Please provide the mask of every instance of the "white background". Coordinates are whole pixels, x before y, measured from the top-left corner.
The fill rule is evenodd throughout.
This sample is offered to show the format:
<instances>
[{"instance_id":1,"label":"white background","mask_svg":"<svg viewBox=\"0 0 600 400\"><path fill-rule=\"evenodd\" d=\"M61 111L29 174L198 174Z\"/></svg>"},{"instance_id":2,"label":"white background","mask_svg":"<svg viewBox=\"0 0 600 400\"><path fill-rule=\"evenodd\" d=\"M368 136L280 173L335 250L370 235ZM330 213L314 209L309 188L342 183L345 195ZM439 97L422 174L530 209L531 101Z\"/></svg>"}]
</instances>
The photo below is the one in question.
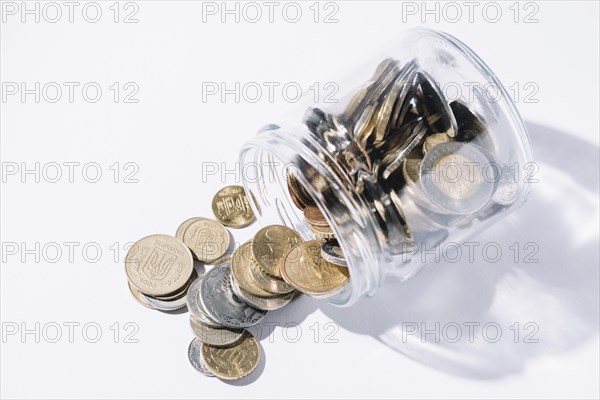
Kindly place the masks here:
<instances>
[{"instance_id":1,"label":"white background","mask_svg":"<svg viewBox=\"0 0 600 400\"><path fill-rule=\"evenodd\" d=\"M284 21L281 2L270 24L265 16L258 23L204 15L202 2L137 1L137 23L121 22L134 9L121 3L119 21L115 24L111 2L101 3L102 17L96 24L84 21L81 1L70 24L64 4L62 19L55 23L2 13L0 81L21 83L78 82L73 103L69 103L66 88L57 104L18 95L2 98L0 118L2 171L15 165L28 167L80 162L71 184L64 165L59 183L20 174L4 176L1 193L1 237L3 248L1 275L1 395L7 398L119 398L307 397L598 398L599 394L598 115L598 2L495 3L503 12L495 24L479 2L471 23L465 3L457 2L463 14L458 23L446 20L455 16L439 2L440 21L432 14L421 15L422 2L410 3L420 9L410 16L404 2L337 2L336 23L321 22L334 8L321 3L318 23L310 3L302 3L303 16L298 24ZM528 126L539 179L524 207L476 239L499 243L505 254L498 263L488 263L479 255L475 262L435 263L405 285L389 284L354 307L341 310L307 297L267 318L279 326L261 341L265 361L251 377L233 385L201 376L187 362L187 346L192 337L186 314L169 315L143 308L129 296L122 261L124 245L152 233L173 233L181 221L192 216L210 216L210 199L220 187L240 180L234 175L201 177L202 163L221 163L233 170L241 144L290 105L278 94L274 102L222 101L216 96L202 102L202 82L298 82L303 87L334 80L338 70L350 70L367 58L371 48L416 25L443 30L455 35L480 55L504 83L520 93L517 106ZM449 330L437 342L433 336L406 335L407 326L434 329L437 321L443 327L454 321L464 328L460 342L451 343ZM125 95L124 84L134 82L139 88L135 103L115 102L110 87L116 81ZM104 91L100 100L92 104L81 96L82 85L96 81ZM82 178L81 164L99 163L103 174L98 184ZM502 338L495 344L481 335L486 322L502 328ZM523 246L530 242L537 244L536 263L525 263ZM136 163L138 183L124 183L126 162ZM250 238L259 225L232 232L238 243ZM127 321L140 328L132 337L138 343L125 343ZM464 322L480 323L471 344ZM64 254L53 264L52 243L58 243ZM522 250L515 264L510 247L516 241ZM536 326L535 343L525 343L524 336ZM64 242L77 242L72 261ZM20 250L34 248L40 245L39 259ZM109 167L118 161L121 173L117 180ZM95 336L94 325L103 329L97 343L88 343ZM76 323L71 344L67 324ZM95 261L94 243L103 251ZM523 23L531 12L537 22ZM56 324L63 328L55 344ZM514 343L515 322L521 334Z\"/></svg>"}]
</instances>

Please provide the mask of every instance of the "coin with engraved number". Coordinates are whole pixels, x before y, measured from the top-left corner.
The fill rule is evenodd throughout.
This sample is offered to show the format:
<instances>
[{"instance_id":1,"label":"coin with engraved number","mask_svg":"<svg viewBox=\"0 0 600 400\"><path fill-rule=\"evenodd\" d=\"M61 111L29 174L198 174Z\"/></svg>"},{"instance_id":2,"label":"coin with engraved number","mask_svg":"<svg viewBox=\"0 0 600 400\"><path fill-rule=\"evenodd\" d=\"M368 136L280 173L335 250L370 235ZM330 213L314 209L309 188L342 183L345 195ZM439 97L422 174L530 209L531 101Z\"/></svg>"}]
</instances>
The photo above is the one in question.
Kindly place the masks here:
<instances>
[{"instance_id":1,"label":"coin with engraved number","mask_svg":"<svg viewBox=\"0 0 600 400\"><path fill-rule=\"evenodd\" d=\"M239 340L243 336L244 331L240 329L217 328L206 325L197 319L192 315L190 315L190 325L195 336L199 340L203 343L219 347L231 345Z\"/></svg>"},{"instance_id":2,"label":"coin with engraved number","mask_svg":"<svg viewBox=\"0 0 600 400\"><path fill-rule=\"evenodd\" d=\"M187 292L186 297L186 301L188 309L191 315L206 325L213 327L220 327L220 324L212 320L207 314L205 310L204 310L200 301L200 293L202 282L203 277L195 280L190 286Z\"/></svg>"},{"instance_id":3,"label":"coin with engraved number","mask_svg":"<svg viewBox=\"0 0 600 400\"><path fill-rule=\"evenodd\" d=\"M271 225L263 228L256 233L252 242L252 251L260 267L268 274L275 277L282 278L278 266L279 262L289 250L302 241L301 236L294 230L285 226L279 225Z\"/></svg>"},{"instance_id":4,"label":"coin with engraved number","mask_svg":"<svg viewBox=\"0 0 600 400\"><path fill-rule=\"evenodd\" d=\"M235 295L231 287L230 278L230 267L227 263L216 266L207 273L203 279L200 294L200 298L203 308L211 319L226 327L235 329L249 327L257 324L265 317L266 311L262 310L258 310L249 306Z\"/></svg>"},{"instance_id":5,"label":"coin with engraved number","mask_svg":"<svg viewBox=\"0 0 600 400\"><path fill-rule=\"evenodd\" d=\"M235 228L241 228L246 226L256 220L243 187L241 186L229 186L220 190L214 197L212 203L212 210L216 218L222 223L227 226Z\"/></svg>"},{"instance_id":6,"label":"coin with engraved number","mask_svg":"<svg viewBox=\"0 0 600 400\"><path fill-rule=\"evenodd\" d=\"M191 250L196 258L201 261L208 263L213 263L225 254L230 244L230 238L228 232L223 225L216 221L207 219L203 219L195 221L188 226L183 235L184 242Z\"/></svg>"},{"instance_id":7,"label":"coin with engraved number","mask_svg":"<svg viewBox=\"0 0 600 400\"><path fill-rule=\"evenodd\" d=\"M176 238L168 235L151 235L136 242L129 250L125 258L125 268L127 276L133 286L146 295L155 296L167 295L176 291L186 284L193 272L193 257L187 246Z\"/></svg>"},{"instance_id":8,"label":"coin with engraved number","mask_svg":"<svg viewBox=\"0 0 600 400\"><path fill-rule=\"evenodd\" d=\"M246 332L241 340L235 344L229 347L216 347L205 344L201 344L201 358L204 365L209 371L220 379L229 380L235 380L246 376L256 369L260 360L260 349L258 343L252 335Z\"/></svg>"},{"instance_id":9,"label":"coin with engraved number","mask_svg":"<svg viewBox=\"0 0 600 400\"><path fill-rule=\"evenodd\" d=\"M235 250L231 260L231 266L232 276L240 288L249 293L256 296L269 297L273 295L273 294L262 289L252 274L252 263L256 264L256 261L252 252L252 242L248 242L243 244Z\"/></svg>"},{"instance_id":10,"label":"coin with engraved number","mask_svg":"<svg viewBox=\"0 0 600 400\"><path fill-rule=\"evenodd\" d=\"M328 240L323 243L321 250L321 256L327 261L333 264L340 266L346 267L347 263L342 250L338 242L334 240Z\"/></svg>"},{"instance_id":11,"label":"coin with engraved number","mask_svg":"<svg viewBox=\"0 0 600 400\"><path fill-rule=\"evenodd\" d=\"M214 377L215 375L208 371L204 365L201 358L201 342L195 337L191 342L188 347L188 358L192 366L199 372L204 375L208 377Z\"/></svg>"},{"instance_id":12,"label":"coin with engraved number","mask_svg":"<svg viewBox=\"0 0 600 400\"><path fill-rule=\"evenodd\" d=\"M331 263L325 260L321 255L321 249L324 241L319 240L312 240L300 244L292 249L286 257L283 265L284 279L292 286L304 293L308 294L321 295L335 292L347 283L349 279L349 273L348 268L342 267Z\"/></svg>"},{"instance_id":13,"label":"coin with engraved number","mask_svg":"<svg viewBox=\"0 0 600 400\"><path fill-rule=\"evenodd\" d=\"M246 292L238 286L235 280L231 277L231 285L234 292L239 298L251 306L258 309L270 311L281 308L291 302L295 295L295 291L286 294L278 295L272 295L269 297L260 297Z\"/></svg>"}]
</instances>

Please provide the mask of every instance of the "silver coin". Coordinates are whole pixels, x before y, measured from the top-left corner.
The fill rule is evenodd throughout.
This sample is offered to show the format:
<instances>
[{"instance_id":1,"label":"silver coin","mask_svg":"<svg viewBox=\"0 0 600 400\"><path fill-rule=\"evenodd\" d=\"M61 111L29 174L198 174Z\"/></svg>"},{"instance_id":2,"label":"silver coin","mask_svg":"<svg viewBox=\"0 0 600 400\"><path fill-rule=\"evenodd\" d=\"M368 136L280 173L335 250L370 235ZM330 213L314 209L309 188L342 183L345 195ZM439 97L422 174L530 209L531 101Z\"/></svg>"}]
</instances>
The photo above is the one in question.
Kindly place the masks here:
<instances>
[{"instance_id":1,"label":"silver coin","mask_svg":"<svg viewBox=\"0 0 600 400\"><path fill-rule=\"evenodd\" d=\"M392 152L384 157L383 163L385 167L382 175L384 179L388 179L395 170L401 167L404 161L407 157L417 146L421 142L428 130L427 126L422 121L418 121L414 127L404 140L403 145L400 150L396 152Z\"/></svg>"},{"instance_id":2,"label":"silver coin","mask_svg":"<svg viewBox=\"0 0 600 400\"><path fill-rule=\"evenodd\" d=\"M271 297L259 297L243 291L237 284L231 274L231 286L235 294L242 300L252 307L269 311L278 309L290 303L295 296L295 292L293 291L289 293L281 295L275 295Z\"/></svg>"},{"instance_id":3,"label":"silver coin","mask_svg":"<svg viewBox=\"0 0 600 400\"><path fill-rule=\"evenodd\" d=\"M337 241L327 241L322 245L321 252L321 256L327 261L333 264L346 267L347 266L347 262L344 256L342 249Z\"/></svg>"},{"instance_id":4,"label":"silver coin","mask_svg":"<svg viewBox=\"0 0 600 400\"><path fill-rule=\"evenodd\" d=\"M195 337L190 343L188 349L188 358L192 366L199 372L208 377L215 377L204 365L200 356L201 352L201 342Z\"/></svg>"},{"instance_id":5,"label":"silver coin","mask_svg":"<svg viewBox=\"0 0 600 400\"><path fill-rule=\"evenodd\" d=\"M191 315L206 325L217 328L221 326L209 317L204 309L200 300L200 291L201 291L203 276L193 282L190 286L187 293L186 298L187 305Z\"/></svg>"},{"instance_id":6,"label":"silver coin","mask_svg":"<svg viewBox=\"0 0 600 400\"><path fill-rule=\"evenodd\" d=\"M192 315L190 315L190 325L195 336L203 343L218 347L228 346L238 341L242 336L244 331L241 329L236 330L224 328L217 328L206 325L197 319Z\"/></svg>"},{"instance_id":7,"label":"silver coin","mask_svg":"<svg viewBox=\"0 0 600 400\"><path fill-rule=\"evenodd\" d=\"M204 309L210 318L222 325L229 328L246 328L257 324L263 319L267 312L263 310L259 310L251 307L237 297L233 292L230 281L230 275L231 273L229 264L223 264L214 267L203 278L200 294L200 300Z\"/></svg>"},{"instance_id":8,"label":"silver coin","mask_svg":"<svg viewBox=\"0 0 600 400\"><path fill-rule=\"evenodd\" d=\"M147 301L156 309L162 311L172 311L180 309L186 306L186 297L187 296L183 295L179 298L167 301L157 299L151 296L141 293L141 294L145 299Z\"/></svg>"},{"instance_id":9,"label":"silver coin","mask_svg":"<svg viewBox=\"0 0 600 400\"><path fill-rule=\"evenodd\" d=\"M490 199L494 191L497 180L495 176L488 176L495 173L495 169L488 167L493 164L483 148L472 143L446 142L434 146L424 157L420 167L420 177L423 191L430 200L445 211L458 214L468 214L481 209Z\"/></svg>"}]
</instances>

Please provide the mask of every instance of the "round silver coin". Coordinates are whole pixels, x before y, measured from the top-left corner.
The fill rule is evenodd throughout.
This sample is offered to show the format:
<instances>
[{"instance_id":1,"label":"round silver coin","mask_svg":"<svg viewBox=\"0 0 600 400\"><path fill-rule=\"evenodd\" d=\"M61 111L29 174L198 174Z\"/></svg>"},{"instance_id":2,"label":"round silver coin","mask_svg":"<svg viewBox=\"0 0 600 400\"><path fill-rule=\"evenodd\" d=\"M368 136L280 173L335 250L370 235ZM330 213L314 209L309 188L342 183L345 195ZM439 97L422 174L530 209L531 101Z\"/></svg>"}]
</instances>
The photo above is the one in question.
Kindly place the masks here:
<instances>
[{"instance_id":1,"label":"round silver coin","mask_svg":"<svg viewBox=\"0 0 600 400\"><path fill-rule=\"evenodd\" d=\"M212 346L221 347L230 345L238 341L242 336L244 331L241 329L236 330L224 328L217 328L206 325L199 321L192 315L190 315L190 325L194 334L201 342Z\"/></svg>"},{"instance_id":2,"label":"round silver coin","mask_svg":"<svg viewBox=\"0 0 600 400\"><path fill-rule=\"evenodd\" d=\"M200 292L202 284L203 276L202 278L196 279L190 286L187 292L186 298L186 302L191 315L204 324L209 326L218 328L220 325L209 317L206 312L203 308L200 299Z\"/></svg>"},{"instance_id":3,"label":"round silver coin","mask_svg":"<svg viewBox=\"0 0 600 400\"><path fill-rule=\"evenodd\" d=\"M479 210L490 200L496 185L495 168L490 168L493 164L482 147L469 143L447 142L438 144L428 151L420 164L420 177L424 193L432 202L445 211L458 214L468 214Z\"/></svg>"},{"instance_id":4,"label":"round silver coin","mask_svg":"<svg viewBox=\"0 0 600 400\"><path fill-rule=\"evenodd\" d=\"M201 354L201 342L195 337L191 342L188 348L188 358L192 366L199 372L208 377L214 377L214 374L207 370L202 362L200 354Z\"/></svg>"},{"instance_id":5,"label":"round silver coin","mask_svg":"<svg viewBox=\"0 0 600 400\"><path fill-rule=\"evenodd\" d=\"M223 264L214 267L203 278L200 294L200 300L203 307L209 317L223 326L236 329L249 327L258 324L268 312L264 310L259 310L249 306L235 295L232 289L230 279L230 268L229 264Z\"/></svg>"},{"instance_id":6,"label":"round silver coin","mask_svg":"<svg viewBox=\"0 0 600 400\"><path fill-rule=\"evenodd\" d=\"M271 297L259 297L243 291L237 284L230 274L231 286L236 296L252 307L262 310L266 310L269 311L278 309L290 303L295 296L295 292L294 291L281 295L274 295Z\"/></svg>"},{"instance_id":7,"label":"round silver coin","mask_svg":"<svg viewBox=\"0 0 600 400\"><path fill-rule=\"evenodd\" d=\"M186 295L176 299L167 301L163 300L160 300L142 293L141 295L156 309L162 311L172 311L180 309L186 306Z\"/></svg>"},{"instance_id":8,"label":"round silver coin","mask_svg":"<svg viewBox=\"0 0 600 400\"><path fill-rule=\"evenodd\" d=\"M340 266L347 267L347 263L342 250L338 242L336 241L327 241L322 245L321 252L321 256L327 261L333 264Z\"/></svg>"}]
</instances>

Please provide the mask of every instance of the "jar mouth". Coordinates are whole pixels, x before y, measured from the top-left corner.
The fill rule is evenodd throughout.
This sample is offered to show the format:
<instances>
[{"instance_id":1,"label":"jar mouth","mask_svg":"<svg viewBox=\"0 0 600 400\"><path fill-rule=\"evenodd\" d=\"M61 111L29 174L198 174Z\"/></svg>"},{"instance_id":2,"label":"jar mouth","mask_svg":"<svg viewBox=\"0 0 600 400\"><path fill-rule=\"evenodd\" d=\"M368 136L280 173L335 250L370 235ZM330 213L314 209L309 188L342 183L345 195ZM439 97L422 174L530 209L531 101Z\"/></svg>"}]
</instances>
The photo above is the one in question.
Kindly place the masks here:
<instances>
[{"instance_id":1,"label":"jar mouth","mask_svg":"<svg viewBox=\"0 0 600 400\"><path fill-rule=\"evenodd\" d=\"M360 198L348 190L353 186L348 182L341 182L342 176L331 171L331 163L319 157L326 157L327 152L310 135L302 125L281 127L271 124L267 130L263 131L242 147L240 157L242 172L255 171L255 176L244 176L243 183L253 210L263 225L283 224L294 229L306 240L318 239L304 218L303 213L293 202L288 192L286 176L287 170L292 168L296 178L322 212L333 232L344 253L350 276L349 282L336 292L323 298L330 303L339 306L350 306L365 294L372 295L382 283L384 274L380 271L383 264L381 258L383 253L374 228L375 224ZM322 177L327 187L325 191L329 196L323 194L323 187L316 187L314 179L310 179L315 173Z\"/></svg>"}]
</instances>

